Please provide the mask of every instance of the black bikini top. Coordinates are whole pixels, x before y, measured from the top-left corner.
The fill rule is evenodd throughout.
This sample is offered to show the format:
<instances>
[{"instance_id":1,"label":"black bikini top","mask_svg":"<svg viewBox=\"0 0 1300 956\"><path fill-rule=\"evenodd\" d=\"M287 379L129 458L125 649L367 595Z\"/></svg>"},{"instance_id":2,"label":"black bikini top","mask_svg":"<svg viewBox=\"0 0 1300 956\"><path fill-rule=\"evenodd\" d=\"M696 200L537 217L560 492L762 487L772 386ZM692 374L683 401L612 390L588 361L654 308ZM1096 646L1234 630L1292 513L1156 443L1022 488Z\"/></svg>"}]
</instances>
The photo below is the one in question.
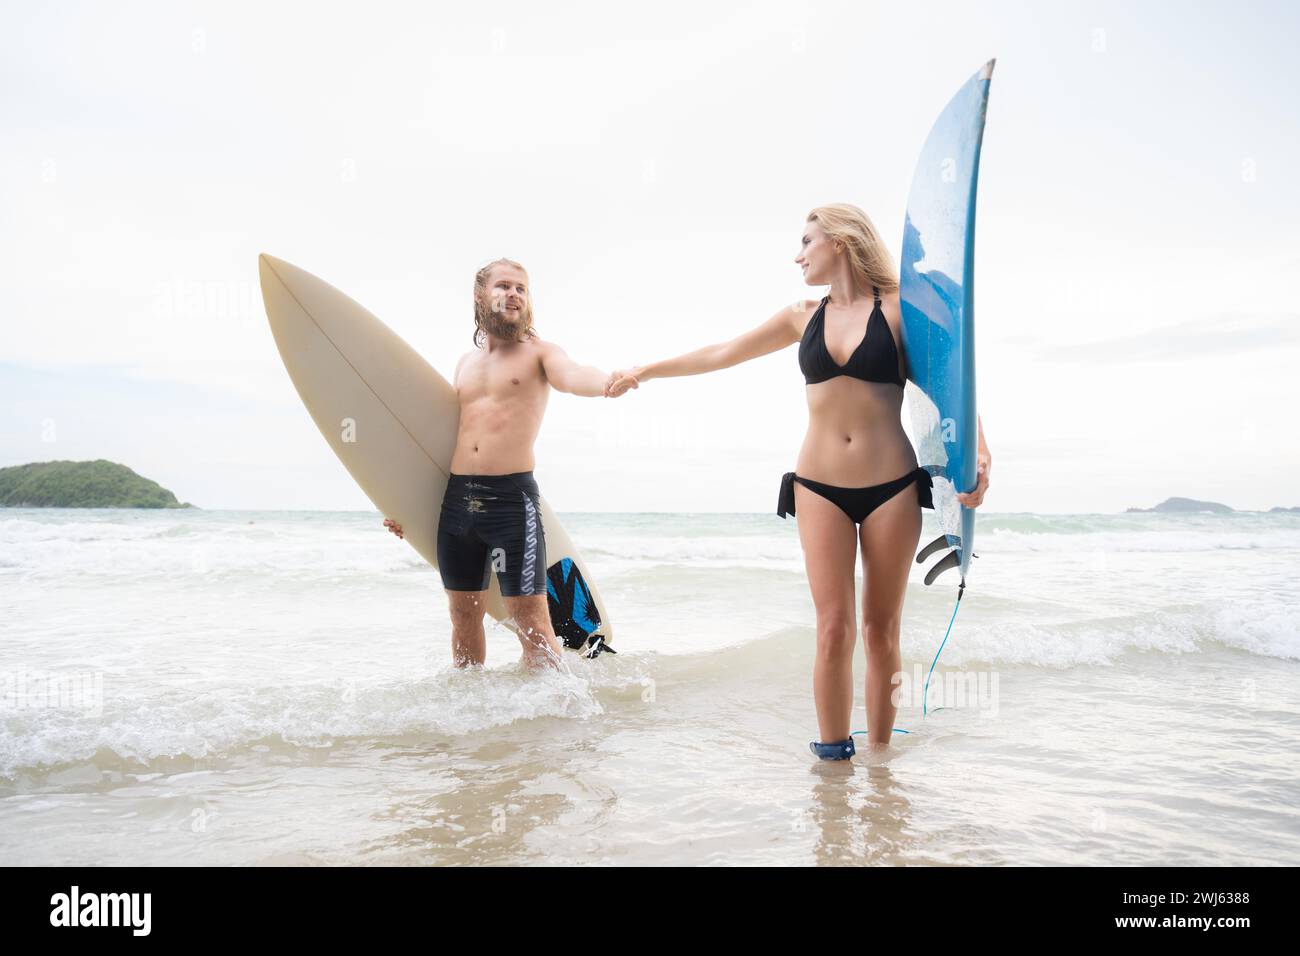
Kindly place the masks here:
<instances>
[{"instance_id":1,"label":"black bikini top","mask_svg":"<svg viewBox=\"0 0 1300 956\"><path fill-rule=\"evenodd\" d=\"M815 384L842 375L873 382L892 383L904 388L904 383L898 374L898 351L882 310L877 287L873 286L874 308L869 317L863 339L844 366L837 365L830 355L825 342L824 329L824 311L830 296L824 298L806 327L799 348L799 364L807 384Z\"/></svg>"}]
</instances>

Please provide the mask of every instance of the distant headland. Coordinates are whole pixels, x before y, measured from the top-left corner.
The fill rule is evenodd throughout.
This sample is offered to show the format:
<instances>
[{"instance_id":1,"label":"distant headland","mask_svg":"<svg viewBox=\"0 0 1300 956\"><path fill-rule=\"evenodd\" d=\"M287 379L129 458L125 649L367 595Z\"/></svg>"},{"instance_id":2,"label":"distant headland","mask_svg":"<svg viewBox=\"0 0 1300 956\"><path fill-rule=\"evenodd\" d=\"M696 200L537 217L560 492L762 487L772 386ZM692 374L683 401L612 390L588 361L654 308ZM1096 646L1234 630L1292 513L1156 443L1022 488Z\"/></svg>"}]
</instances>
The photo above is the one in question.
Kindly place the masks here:
<instances>
[{"instance_id":1,"label":"distant headland","mask_svg":"<svg viewBox=\"0 0 1300 956\"><path fill-rule=\"evenodd\" d=\"M1125 513L1148 513L1152 512L1171 513L1196 513L1201 512L1224 513L1232 513L1236 510L1225 504L1179 497L1171 497L1152 508L1127 508ZM1277 507L1270 508L1268 513L1293 512L1300 512L1300 507Z\"/></svg>"},{"instance_id":2,"label":"distant headland","mask_svg":"<svg viewBox=\"0 0 1300 956\"><path fill-rule=\"evenodd\" d=\"M0 507L163 508L194 508L192 504L178 502L174 494L153 481L140 476L124 465L101 459L93 461L50 461L0 468Z\"/></svg>"}]
</instances>

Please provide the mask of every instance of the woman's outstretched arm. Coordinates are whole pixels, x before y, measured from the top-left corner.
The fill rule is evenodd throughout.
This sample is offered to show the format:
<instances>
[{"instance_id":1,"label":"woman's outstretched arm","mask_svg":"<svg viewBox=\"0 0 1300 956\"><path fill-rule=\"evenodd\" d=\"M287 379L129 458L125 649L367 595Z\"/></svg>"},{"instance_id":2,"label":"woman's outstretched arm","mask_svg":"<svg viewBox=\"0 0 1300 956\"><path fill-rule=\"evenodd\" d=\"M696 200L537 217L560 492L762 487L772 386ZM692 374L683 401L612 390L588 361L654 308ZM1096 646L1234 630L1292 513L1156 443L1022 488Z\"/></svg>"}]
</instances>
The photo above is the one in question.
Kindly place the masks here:
<instances>
[{"instance_id":1,"label":"woman's outstretched arm","mask_svg":"<svg viewBox=\"0 0 1300 956\"><path fill-rule=\"evenodd\" d=\"M801 301L783 308L760 325L726 342L716 343L676 357L633 368L611 384L607 393L615 397L649 379L702 374L730 367L779 350L798 341L810 307L809 303Z\"/></svg>"}]
</instances>

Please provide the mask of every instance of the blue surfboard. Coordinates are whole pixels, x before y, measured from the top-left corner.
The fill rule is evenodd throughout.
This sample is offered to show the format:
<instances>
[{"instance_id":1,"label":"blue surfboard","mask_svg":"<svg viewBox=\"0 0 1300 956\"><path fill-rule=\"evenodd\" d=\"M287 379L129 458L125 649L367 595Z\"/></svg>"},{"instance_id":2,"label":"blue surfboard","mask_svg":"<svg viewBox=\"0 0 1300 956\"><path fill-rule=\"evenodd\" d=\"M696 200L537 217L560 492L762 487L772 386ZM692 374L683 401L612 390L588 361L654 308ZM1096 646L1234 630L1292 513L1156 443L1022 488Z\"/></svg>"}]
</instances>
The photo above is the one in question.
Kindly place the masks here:
<instances>
[{"instance_id":1,"label":"blue surfboard","mask_svg":"<svg viewBox=\"0 0 1300 956\"><path fill-rule=\"evenodd\" d=\"M917 555L918 563L941 551L945 555L926 573L926 585L949 568L959 568L963 587L974 545L975 513L958 502L954 495L974 490L977 478L978 420L977 416L974 337L974 250L976 198L980 153L993 62L989 61L961 87L934 123L916 165L907 206L900 269L902 337L913 388L907 390L919 464L933 475L935 512L943 534Z\"/></svg>"}]
</instances>

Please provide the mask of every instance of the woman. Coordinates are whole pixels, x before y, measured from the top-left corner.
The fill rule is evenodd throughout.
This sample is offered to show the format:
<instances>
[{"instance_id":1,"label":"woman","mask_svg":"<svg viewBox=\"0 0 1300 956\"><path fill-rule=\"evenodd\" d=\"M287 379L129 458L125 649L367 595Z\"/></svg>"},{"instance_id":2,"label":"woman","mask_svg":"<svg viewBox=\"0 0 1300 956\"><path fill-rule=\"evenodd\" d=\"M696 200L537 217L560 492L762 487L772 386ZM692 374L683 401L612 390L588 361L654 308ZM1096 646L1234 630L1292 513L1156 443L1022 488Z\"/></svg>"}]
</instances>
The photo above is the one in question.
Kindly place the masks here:
<instances>
[{"instance_id":1,"label":"woman","mask_svg":"<svg viewBox=\"0 0 1300 956\"><path fill-rule=\"evenodd\" d=\"M862 557L864 585L862 616L867 656L866 703L871 747L887 748L897 711L891 699L892 678L901 671L900 641L901 615L909 569L919 542L922 506L933 508L930 475L919 465L901 424L901 409L907 370L901 346L898 284L892 259L865 212L850 204L834 204L813 209L807 219L796 261L808 286L829 285L829 294L818 303L804 302L782 309L763 324L727 342L634 369L613 381L608 394L617 395L651 379L704 373L730 367L800 342L799 363L807 384L809 427L795 467L782 481L778 514L795 514L816 614L817 645L813 684L821 741L809 745L821 759L846 759L855 753L849 726L853 701L852 658L856 637L854 568L859 548ZM969 508L979 506L988 487L991 462L980 422L977 487L956 497Z\"/></svg>"}]
</instances>

